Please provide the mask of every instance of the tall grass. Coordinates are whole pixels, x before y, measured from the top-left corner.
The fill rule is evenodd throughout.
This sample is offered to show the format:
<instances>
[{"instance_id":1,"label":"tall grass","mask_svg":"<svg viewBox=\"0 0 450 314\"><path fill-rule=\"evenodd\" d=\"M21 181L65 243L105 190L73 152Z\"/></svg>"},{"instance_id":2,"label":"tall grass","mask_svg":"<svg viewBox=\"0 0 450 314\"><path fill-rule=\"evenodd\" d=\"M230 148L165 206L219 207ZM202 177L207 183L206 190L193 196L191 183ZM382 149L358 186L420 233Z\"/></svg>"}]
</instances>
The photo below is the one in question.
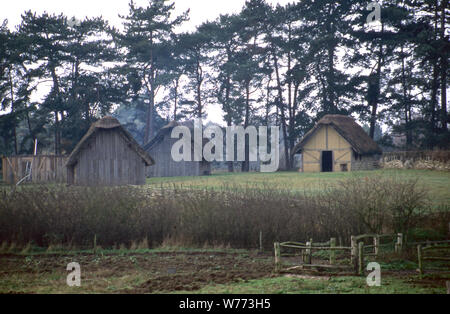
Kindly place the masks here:
<instances>
[{"instance_id":1,"label":"tall grass","mask_svg":"<svg viewBox=\"0 0 450 314\"><path fill-rule=\"evenodd\" d=\"M154 247L170 242L189 246L222 245L240 248L258 247L260 230L262 232L264 245L269 249L274 241L298 240L312 239L323 242L331 237L341 237L344 241L349 239L350 235L379 230L410 228L426 206L426 193L418 190L415 182L402 182L380 177L375 180L356 178L336 186L324 188L322 193L296 193L260 185L243 187L227 186L219 190L180 189L167 187L156 189L131 187L101 188L54 186L25 186L13 192L8 187L0 187L0 243L5 241L22 245L48 246L57 244L92 247L94 235L99 246L110 247L122 244L131 245L145 241L145 246ZM406 216L399 209L403 203L408 209L407 222L402 221Z\"/></svg>"}]
</instances>

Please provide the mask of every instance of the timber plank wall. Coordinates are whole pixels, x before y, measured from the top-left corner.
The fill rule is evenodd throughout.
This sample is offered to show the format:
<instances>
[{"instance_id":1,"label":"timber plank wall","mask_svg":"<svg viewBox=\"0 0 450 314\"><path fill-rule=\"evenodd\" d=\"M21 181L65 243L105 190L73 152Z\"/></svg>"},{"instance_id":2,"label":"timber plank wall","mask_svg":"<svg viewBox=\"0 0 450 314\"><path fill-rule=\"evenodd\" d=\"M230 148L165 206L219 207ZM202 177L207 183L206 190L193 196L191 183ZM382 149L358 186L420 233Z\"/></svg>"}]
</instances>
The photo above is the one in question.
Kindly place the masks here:
<instances>
[{"instance_id":1,"label":"timber plank wall","mask_svg":"<svg viewBox=\"0 0 450 314\"><path fill-rule=\"evenodd\" d=\"M136 185L141 185L145 184L145 176L146 166L141 158L130 146L118 131L99 130L86 144L81 151L76 164L68 169L69 178L68 183L78 185L88 185L92 186L99 185L125 185L129 184Z\"/></svg>"},{"instance_id":2,"label":"timber plank wall","mask_svg":"<svg viewBox=\"0 0 450 314\"><path fill-rule=\"evenodd\" d=\"M155 161L155 165L147 168L147 177L163 177L186 176L198 176L209 175L211 172L211 163L205 160L201 161L183 161L175 162L171 155L172 146L179 140L170 137L170 134L166 134L163 139L148 150L148 153L152 156ZM194 144L191 145L191 160L194 160Z\"/></svg>"},{"instance_id":3,"label":"timber plank wall","mask_svg":"<svg viewBox=\"0 0 450 314\"><path fill-rule=\"evenodd\" d=\"M27 162L32 164L32 175L31 180L27 180L24 182L41 183L65 183L67 180L67 170L65 166L68 156L62 155L23 155L19 156L2 156L2 171L3 181L8 184L15 184L20 180L26 176L26 166Z\"/></svg>"}]
</instances>

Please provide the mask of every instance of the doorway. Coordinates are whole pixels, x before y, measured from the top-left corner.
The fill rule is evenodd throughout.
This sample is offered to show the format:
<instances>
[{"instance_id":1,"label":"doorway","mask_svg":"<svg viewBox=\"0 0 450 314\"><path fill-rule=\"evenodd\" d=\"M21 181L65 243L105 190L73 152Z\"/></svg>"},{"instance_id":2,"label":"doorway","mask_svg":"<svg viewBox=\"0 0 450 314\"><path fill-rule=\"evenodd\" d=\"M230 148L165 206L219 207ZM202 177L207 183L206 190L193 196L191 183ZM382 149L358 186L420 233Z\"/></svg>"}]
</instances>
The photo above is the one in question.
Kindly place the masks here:
<instances>
[{"instance_id":1,"label":"doorway","mask_svg":"<svg viewBox=\"0 0 450 314\"><path fill-rule=\"evenodd\" d=\"M322 151L322 159L321 157L322 163L322 172L332 172L333 170L333 166L332 151Z\"/></svg>"}]
</instances>

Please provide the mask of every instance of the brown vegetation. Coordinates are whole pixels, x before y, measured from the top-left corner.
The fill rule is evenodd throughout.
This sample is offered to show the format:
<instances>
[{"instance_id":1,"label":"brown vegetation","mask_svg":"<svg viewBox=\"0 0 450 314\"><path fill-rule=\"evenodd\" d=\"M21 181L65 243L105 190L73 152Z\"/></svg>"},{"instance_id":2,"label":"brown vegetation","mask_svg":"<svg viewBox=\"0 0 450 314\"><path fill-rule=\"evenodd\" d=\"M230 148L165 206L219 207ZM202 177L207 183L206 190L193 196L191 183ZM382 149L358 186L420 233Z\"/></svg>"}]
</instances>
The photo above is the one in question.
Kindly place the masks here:
<instances>
[{"instance_id":1,"label":"brown vegetation","mask_svg":"<svg viewBox=\"0 0 450 314\"><path fill-rule=\"evenodd\" d=\"M402 181L389 178L373 177L350 179L337 186L326 188L320 193L296 193L268 188L243 187L237 188L226 187L221 190L204 190L169 188L156 189L131 187L101 188L54 186L25 186L13 192L7 187L0 188L0 241L24 246L29 243L40 246L59 245L93 248L94 239L97 246L112 247L121 244L139 246L157 247L164 243L175 243L186 246L223 245L238 248L258 248L260 230L265 248L271 248L274 241L304 240L312 238L316 241L326 241L333 237L339 237L346 241L353 235L369 232L391 231L405 232L413 226L419 226L427 205L426 192L417 188L416 181Z\"/></svg>"}]
</instances>

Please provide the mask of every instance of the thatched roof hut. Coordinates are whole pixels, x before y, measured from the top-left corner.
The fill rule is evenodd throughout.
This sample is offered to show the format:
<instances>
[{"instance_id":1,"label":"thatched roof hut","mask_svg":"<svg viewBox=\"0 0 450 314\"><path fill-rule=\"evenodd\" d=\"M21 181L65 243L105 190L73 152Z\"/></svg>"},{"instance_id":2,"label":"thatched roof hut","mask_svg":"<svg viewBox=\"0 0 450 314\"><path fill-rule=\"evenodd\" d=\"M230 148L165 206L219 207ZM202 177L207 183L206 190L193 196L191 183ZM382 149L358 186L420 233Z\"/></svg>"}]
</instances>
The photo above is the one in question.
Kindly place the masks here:
<instances>
[{"instance_id":1,"label":"thatched roof hut","mask_svg":"<svg viewBox=\"0 0 450 314\"><path fill-rule=\"evenodd\" d=\"M68 184L91 185L113 185L136 184L145 184L145 168L154 164L154 160L150 156L134 139L131 135L120 123L117 119L107 116L92 124L88 131L76 146L70 155L66 165L68 169Z\"/></svg>"},{"instance_id":2,"label":"thatched roof hut","mask_svg":"<svg viewBox=\"0 0 450 314\"><path fill-rule=\"evenodd\" d=\"M360 170L372 169L376 167L379 156L382 152L380 148L367 134L362 127L355 122L353 118L342 115L326 115L309 131L293 149L293 154L303 154L302 162L303 160L302 171L307 172L318 172Z\"/></svg>"},{"instance_id":3,"label":"thatched roof hut","mask_svg":"<svg viewBox=\"0 0 450 314\"><path fill-rule=\"evenodd\" d=\"M191 132L191 141L192 139L191 152L193 157L194 145L194 121L189 121L181 122L175 121L171 121L158 132L147 144L143 146L144 150L148 152L154 158L156 165L148 169L148 176L153 177L193 176L209 175L211 172L211 163L204 159L201 161L174 161L171 155L171 150L174 143L180 139L171 138L172 130L177 126L186 126ZM203 145L209 140L203 138Z\"/></svg>"}]
</instances>

